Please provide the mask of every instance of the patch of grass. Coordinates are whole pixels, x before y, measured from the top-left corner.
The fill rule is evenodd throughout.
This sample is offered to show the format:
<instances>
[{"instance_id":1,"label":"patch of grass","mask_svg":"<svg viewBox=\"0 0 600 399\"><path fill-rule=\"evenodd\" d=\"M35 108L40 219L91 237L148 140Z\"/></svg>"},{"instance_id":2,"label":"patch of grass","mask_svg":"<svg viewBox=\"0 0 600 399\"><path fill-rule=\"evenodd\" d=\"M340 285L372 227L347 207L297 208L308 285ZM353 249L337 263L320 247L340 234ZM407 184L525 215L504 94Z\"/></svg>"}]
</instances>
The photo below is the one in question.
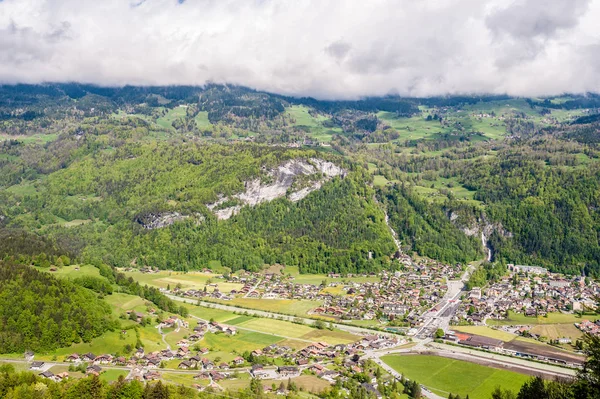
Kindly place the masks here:
<instances>
[{"instance_id":1,"label":"patch of grass","mask_svg":"<svg viewBox=\"0 0 600 399\"><path fill-rule=\"evenodd\" d=\"M449 393L460 394L463 398L468 394L470 398L479 399L488 399L497 385L505 389L510 389L516 393L524 382L528 380L528 376L510 371L496 369L463 361L433 356L411 355L413 356L385 356L381 359L387 364L410 379L418 382L428 387L441 396L447 397Z\"/></svg>"},{"instance_id":2,"label":"patch of grass","mask_svg":"<svg viewBox=\"0 0 600 399\"><path fill-rule=\"evenodd\" d=\"M212 351L219 351L230 352L234 349L239 355L245 351L251 351L257 349L261 349L271 344L277 343L282 341L282 338L264 334L239 330L237 334L233 336L229 336L224 334L215 334L209 333L205 335L204 339L200 342L200 346L208 347Z\"/></svg>"},{"instance_id":3,"label":"patch of grass","mask_svg":"<svg viewBox=\"0 0 600 399\"><path fill-rule=\"evenodd\" d=\"M254 318L250 316L240 316L236 318L228 321L227 324L232 325L237 325L252 319Z\"/></svg>"},{"instance_id":4,"label":"patch of grass","mask_svg":"<svg viewBox=\"0 0 600 399\"><path fill-rule=\"evenodd\" d=\"M320 330L316 329L302 336L301 338L307 340L324 341L331 345L340 344L345 344L355 342L358 340L358 337L350 333L339 331L333 330L335 331L325 330L327 329Z\"/></svg>"},{"instance_id":5,"label":"patch of grass","mask_svg":"<svg viewBox=\"0 0 600 399\"><path fill-rule=\"evenodd\" d=\"M452 329L456 331L487 337L500 340L506 342L511 341L517 337L517 335L503 331L494 329L484 326L452 326Z\"/></svg>"},{"instance_id":6,"label":"patch of grass","mask_svg":"<svg viewBox=\"0 0 600 399\"><path fill-rule=\"evenodd\" d=\"M126 370L111 369L107 369L107 370L100 374L100 379L104 381L111 382L116 381L121 376L125 377L130 373Z\"/></svg>"},{"instance_id":7,"label":"patch of grass","mask_svg":"<svg viewBox=\"0 0 600 399\"><path fill-rule=\"evenodd\" d=\"M354 277L334 278L330 278L323 274L300 274L298 266L286 266L283 271L284 274L288 274L294 277L294 282L298 284L308 284L319 285L325 280L326 284L333 283L354 282L361 283L372 282L376 282L380 281L379 277L375 276L360 276Z\"/></svg>"},{"instance_id":8,"label":"patch of grass","mask_svg":"<svg viewBox=\"0 0 600 399\"><path fill-rule=\"evenodd\" d=\"M191 386L193 384L205 385L204 386L208 385L208 380L204 379L205 380L199 379L195 380L193 374L185 374L164 372L161 375L161 379L172 384L177 385Z\"/></svg>"},{"instance_id":9,"label":"patch of grass","mask_svg":"<svg viewBox=\"0 0 600 399\"><path fill-rule=\"evenodd\" d=\"M25 181L21 183L9 187L5 190L16 195L23 196L33 195L37 193L37 189L35 186L35 181Z\"/></svg>"},{"instance_id":10,"label":"patch of grass","mask_svg":"<svg viewBox=\"0 0 600 399\"><path fill-rule=\"evenodd\" d=\"M47 268L35 267L37 270L47 272L58 278L70 278L72 279L84 276L91 276L106 279L99 274L99 269L91 265L71 265L57 268L57 270L52 272Z\"/></svg>"},{"instance_id":11,"label":"patch of grass","mask_svg":"<svg viewBox=\"0 0 600 399\"><path fill-rule=\"evenodd\" d=\"M89 343L81 343L72 345L69 347L57 349L53 353L36 355L36 359L49 361L55 354L59 360L72 353L84 353L91 352L97 355L104 354L123 354L124 346L128 344L135 347L136 339L135 332L132 330L127 330L125 334L121 334L121 330L117 330L115 331L108 331L101 336L94 339Z\"/></svg>"},{"instance_id":12,"label":"patch of grass","mask_svg":"<svg viewBox=\"0 0 600 399\"><path fill-rule=\"evenodd\" d=\"M185 306L190 310L190 314L203 319L208 320L214 319L215 321L224 323L230 320L237 318L239 316L229 311L228 311L200 306L189 305Z\"/></svg>"},{"instance_id":13,"label":"patch of grass","mask_svg":"<svg viewBox=\"0 0 600 399\"><path fill-rule=\"evenodd\" d=\"M184 118L186 115L186 107L179 106L168 110L165 115L158 118L156 122L159 126L165 129L174 130L172 123L177 119Z\"/></svg>"},{"instance_id":14,"label":"patch of grass","mask_svg":"<svg viewBox=\"0 0 600 399\"><path fill-rule=\"evenodd\" d=\"M209 120L207 111L201 111L196 115L195 119L196 127L197 125L198 129L203 129L210 128L212 125Z\"/></svg>"},{"instance_id":15,"label":"patch of grass","mask_svg":"<svg viewBox=\"0 0 600 399\"><path fill-rule=\"evenodd\" d=\"M118 314L124 311L130 310L134 310L138 312L146 312L146 305L148 302L140 297L123 293L114 293L109 295L104 298L106 302L110 304L115 310ZM152 307L156 307L153 304Z\"/></svg>"},{"instance_id":16,"label":"patch of grass","mask_svg":"<svg viewBox=\"0 0 600 399\"><path fill-rule=\"evenodd\" d=\"M153 326L148 326L141 328L139 328L140 338L144 346L145 352L151 352L166 349L166 345L162 342L162 338L157 329Z\"/></svg>"},{"instance_id":17,"label":"patch of grass","mask_svg":"<svg viewBox=\"0 0 600 399\"><path fill-rule=\"evenodd\" d=\"M276 299L264 299L242 298L234 298L231 300L226 301L209 299L210 302L220 303L222 304L265 311L292 315L297 316L306 316L308 311L309 311L321 305L318 301L300 300Z\"/></svg>"},{"instance_id":18,"label":"patch of grass","mask_svg":"<svg viewBox=\"0 0 600 399\"><path fill-rule=\"evenodd\" d=\"M517 313L510 311L507 319L503 320L495 320L487 319L487 325L526 325L549 324L564 324L581 322L582 320L586 320L594 321L600 319L600 315L580 316L574 314L560 313L548 313L548 317L539 316L537 317L528 317L521 313Z\"/></svg>"},{"instance_id":19,"label":"patch of grass","mask_svg":"<svg viewBox=\"0 0 600 399\"><path fill-rule=\"evenodd\" d=\"M373 180L373 184L378 187L382 187L386 185L389 182L384 176L380 175L374 175Z\"/></svg>"},{"instance_id":20,"label":"patch of grass","mask_svg":"<svg viewBox=\"0 0 600 399\"><path fill-rule=\"evenodd\" d=\"M338 127L325 127L322 123L328 119L325 115L318 115L314 116L309 113L309 108L305 106L291 106L286 109L286 113L296 121L292 125L307 132L314 139L323 142L331 142L333 134L342 134L342 129Z\"/></svg>"},{"instance_id":21,"label":"patch of grass","mask_svg":"<svg viewBox=\"0 0 600 399\"><path fill-rule=\"evenodd\" d=\"M551 340L554 340L565 337L571 338L574 344L576 339L582 338L583 333L572 324L541 324L533 327L530 331L532 333L541 336L543 336Z\"/></svg>"},{"instance_id":22,"label":"patch of grass","mask_svg":"<svg viewBox=\"0 0 600 399\"><path fill-rule=\"evenodd\" d=\"M266 333L275 333L282 336L294 338L299 338L313 331L313 328L304 325L300 325L289 322L274 319L252 318L254 319L238 324L238 326Z\"/></svg>"}]
</instances>

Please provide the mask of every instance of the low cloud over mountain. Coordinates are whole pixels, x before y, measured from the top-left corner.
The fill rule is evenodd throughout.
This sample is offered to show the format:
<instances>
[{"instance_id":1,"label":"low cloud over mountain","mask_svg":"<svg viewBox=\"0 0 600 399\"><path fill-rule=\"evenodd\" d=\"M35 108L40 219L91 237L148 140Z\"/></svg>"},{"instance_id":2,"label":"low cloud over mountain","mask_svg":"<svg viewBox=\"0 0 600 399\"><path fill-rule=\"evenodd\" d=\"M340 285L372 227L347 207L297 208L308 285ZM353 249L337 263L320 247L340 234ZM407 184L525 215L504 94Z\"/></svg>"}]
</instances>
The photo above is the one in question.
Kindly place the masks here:
<instances>
[{"instance_id":1,"label":"low cloud over mountain","mask_svg":"<svg viewBox=\"0 0 600 399\"><path fill-rule=\"evenodd\" d=\"M571 92L600 91L600 27L600 0L448 0L440 1L388 0L358 1L301 0L295 1L267 0L101 0L0 0L0 82L74 81L107 85L143 85L233 83L284 94L325 98L354 98L359 96L394 94L421 96L441 94L482 92L518 95L539 95Z\"/></svg>"}]
</instances>

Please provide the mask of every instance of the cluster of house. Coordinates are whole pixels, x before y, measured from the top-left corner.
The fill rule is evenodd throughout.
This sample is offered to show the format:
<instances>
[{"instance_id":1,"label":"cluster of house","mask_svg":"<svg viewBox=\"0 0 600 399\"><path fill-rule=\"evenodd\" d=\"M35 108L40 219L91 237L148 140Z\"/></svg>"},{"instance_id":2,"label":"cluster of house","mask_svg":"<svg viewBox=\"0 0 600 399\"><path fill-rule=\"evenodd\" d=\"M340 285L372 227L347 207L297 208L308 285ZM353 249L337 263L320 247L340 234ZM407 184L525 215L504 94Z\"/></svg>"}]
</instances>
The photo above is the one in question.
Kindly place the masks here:
<instances>
[{"instance_id":1,"label":"cluster of house","mask_svg":"<svg viewBox=\"0 0 600 399\"><path fill-rule=\"evenodd\" d=\"M185 297L198 298L212 298L226 300L238 296L266 299L291 299L321 301L322 305L312 310L311 314L332 316L341 319L362 319L369 320L381 317L389 319L402 318L417 323L418 316L436 304L447 290L446 279L459 279L462 271L461 264L450 265L427 259L420 260L417 265L409 255L400 254L396 256L403 265L403 271L390 272L385 270L378 274L360 275L342 275L334 273L329 273L330 282L325 286L321 284L296 284L292 276L273 274L260 275L255 273L240 272L238 276L232 275L227 277L228 281L238 282L245 285L240 289L235 289L226 294L220 291L217 284L211 284L212 291L202 289L174 290L172 292ZM371 277L379 281L354 282L349 279L357 277Z\"/></svg>"},{"instance_id":2,"label":"cluster of house","mask_svg":"<svg viewBox=\"0 0 600 399\"><path fill-rule=\"evenodd\" d=\"M592 322L588 320L584 320L579 323L575 323L575 326L580 330L585 333L588 333L593 335L600 336L600 319L595 322Z\"/></svg>"},{"instance_id":3,"label":"cluster of house","mask_svg":"<svg viewBox=\"0 0 600 399\"><path fill-rule=\"evenodd\" d=\"M461 270L460 264L452 266L432 261L423 261L419 264L413 264L411 258L405 255L401 255L402 259L406 261L405 270L392 273L386 271L380 272L380 282L348 283L344 285L345 296L324 295L320 298L324 301L323 305L312 310L312 314L329 315L343 319L364 319L369 320L381 317L391 320L401 318L414 325L418 325L419 316L440 301L447 290L446 277L453 279L459 278ZM333 283L329 285L337 285Z\"/></svg>"},{"instance_id":4,"label":"cluster of house","mask_svg":"<svg viewBox=\"0 0 600 399\"><path fill-rule=\"evenodd\" d=\"M484 324L486 319L505 319L508 311L519 313L532 317L543 316L551 312L568 312L583 311L595 309L594 297L600 294L600 286L595 282L580 276L567 277L549 272L544 268L533 266L523 266L510 264L507 275L484 289L475 287L464 298L455 315L455 322L466 321L475 324Z\"/></svg>"}]
</instances>

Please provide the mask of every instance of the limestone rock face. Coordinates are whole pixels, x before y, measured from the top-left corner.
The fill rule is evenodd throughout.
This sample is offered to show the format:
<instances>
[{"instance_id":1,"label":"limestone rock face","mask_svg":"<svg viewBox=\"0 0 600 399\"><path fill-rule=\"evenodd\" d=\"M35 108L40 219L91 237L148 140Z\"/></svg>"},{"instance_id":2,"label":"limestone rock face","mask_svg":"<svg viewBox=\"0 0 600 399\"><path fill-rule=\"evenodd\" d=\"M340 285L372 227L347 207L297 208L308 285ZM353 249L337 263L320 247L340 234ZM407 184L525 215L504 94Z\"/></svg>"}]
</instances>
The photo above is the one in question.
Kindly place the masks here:
<instances>
[{"instance_id":1,"label":"limestone rock face","mask_svg":"<svg viewBox=\"0 0 600 399\"><path fill-rule=\"evenodd\" d=\"M312 158L307 160L301 159L290 160L274 169L266 171L266 178L260 179L255 179L245 182L245 191L230 197L222 197L217 202L207 205L219 219L227 219L238 212L243 206L248 205L252 206L279 198L285 197L294 202L302 199L313 191L320 189L323 183L337 176L345 176L346 171L332 162L316 158ZM237 201L237 205L224 208L219 206L232 199Z\"/></svg>"}]
</instances>

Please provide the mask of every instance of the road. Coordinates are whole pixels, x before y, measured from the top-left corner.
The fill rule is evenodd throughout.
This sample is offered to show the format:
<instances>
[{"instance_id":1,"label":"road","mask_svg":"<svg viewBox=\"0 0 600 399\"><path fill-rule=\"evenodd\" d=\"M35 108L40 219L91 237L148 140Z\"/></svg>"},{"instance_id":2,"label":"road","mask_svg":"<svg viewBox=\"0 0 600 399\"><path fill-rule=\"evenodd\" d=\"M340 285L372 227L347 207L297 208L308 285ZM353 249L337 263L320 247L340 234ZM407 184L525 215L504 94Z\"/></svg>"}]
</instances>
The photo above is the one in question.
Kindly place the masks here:
<instances>
[{"instance_id":1,"label":"road","mask_svg":"<svg viewBox=\"0 0 600 399\"><path fill-rule=\"evenodd\" d=\"M243 298L248 298L248 296L251 292L255 291L262 281L262 279L258 279L257 283L245 294Z\"/></svg>"},{"instance_id":2,"label":"road","mask_svg":"<svg viewBox=\"0 0 600 399\"><path fill-rule=\"evenodd\" d=\"M432 336L439 327L445 331L449 328L450 322L454 315L459 305L459 301L460 297L463 292L464 284L468 281L470 274L475 267L474 265L469 265L459 280L447 280L448 289L441 301L433 308L421 316L424 318L423 324L419 329L416 336L420 338L426 338Z\"/></svg>"}]
</instances>

